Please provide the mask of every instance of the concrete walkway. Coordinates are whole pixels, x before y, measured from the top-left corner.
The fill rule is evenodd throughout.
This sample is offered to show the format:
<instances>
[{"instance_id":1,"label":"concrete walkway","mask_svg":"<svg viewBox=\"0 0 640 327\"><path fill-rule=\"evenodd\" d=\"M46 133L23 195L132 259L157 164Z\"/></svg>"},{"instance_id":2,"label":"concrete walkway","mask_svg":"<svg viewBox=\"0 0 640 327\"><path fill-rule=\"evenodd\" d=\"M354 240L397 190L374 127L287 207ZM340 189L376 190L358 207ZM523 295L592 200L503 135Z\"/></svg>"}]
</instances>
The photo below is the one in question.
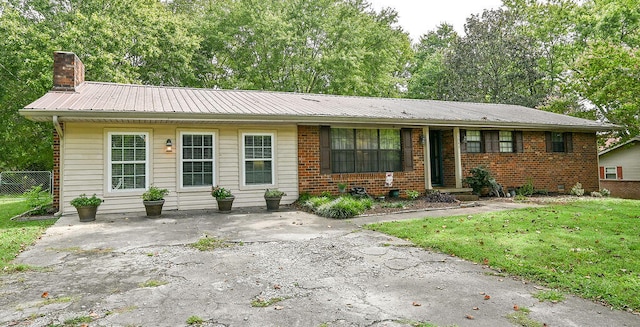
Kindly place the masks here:
<instances>
[{"instance_id":1,"label":"concrete walkway","mask_svg":"<svg viewBox=\"0 0 640 327\"><path fill-rule=\"evenodd\" d=\"M95 222L80 223L74 214L60 218L37 243L19 256L15 262L46 268L42 271L0 275L0 326L46 326L84 317L92 320L88 326L186 326L190 316L203 319L202 326L413 326L420 322L442 326L514 326L505 316L514 313L514 305L531 309L529 319L551 326L640 326L640 317L573 297L556 304L539 302L531 296L542 288L498 274L493 270L452 257L414 247L402 240L358 228L363 224L381 221L463 214L467 215L526 206L521 204L489 201L478 207L357 218L343 221L327 219L296 211L270 213L258 208L223 214L213 211L164 212L160 219L146 219L142 213L99 215ZM205 237L225 240L224 247L203 253L187 245Z\"/></svg>"}]
</instances>

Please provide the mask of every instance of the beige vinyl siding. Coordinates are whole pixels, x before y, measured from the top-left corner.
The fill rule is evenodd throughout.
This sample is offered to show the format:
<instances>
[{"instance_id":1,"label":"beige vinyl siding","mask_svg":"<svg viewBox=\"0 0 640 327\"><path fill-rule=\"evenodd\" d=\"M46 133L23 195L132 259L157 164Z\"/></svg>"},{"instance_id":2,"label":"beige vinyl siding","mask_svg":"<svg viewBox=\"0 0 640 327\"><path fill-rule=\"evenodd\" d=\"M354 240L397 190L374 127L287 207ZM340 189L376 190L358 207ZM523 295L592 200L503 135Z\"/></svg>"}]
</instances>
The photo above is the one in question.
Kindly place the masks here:
<instances>
[{"instance_id":1,"label":"beige vinyl siding","mask_svg":"<svg viewBox=\"0 0 640 327\"><path fill-rule=\"evenodd\" d=\"M263 192L266 187L254 187L247 189L242 187L240 144L240 136L242 132L262 132L266 131L275 133L275 186L288 194L281 203L292 203L298 198L297 149L297 129L295 125L281 126L270 126L264 129L251 125L247 126L211 125L110 124L66 122L63 142L61 207L64 214L75 213L75 209L68 203L75 197L82 193L89 195L96 194L106 200L99 208L98 213L113 213L144 212L141 197L142 191L109 192L108 187L107 136L109 132L149 132L149 184L170 190L163 210L216 209L216 201L210 196L210 187L200 187L191 189L181 188L179 175L180 155L180 131L197 132L215 132L215 176L216 184L232 190L236 198L233 207L254 206L264 206ZM171 139L173 144L173 152L165 152L166 139Z\"/></svg>"},{"instance_id":2,"label":"beige vinyl siding","mask_svg":"<svg viewBox=\"0 0 640 327\"><path fill-rule=\"evenodd\" d=\"M599 165L603 167L615 167L622 166L622 172L623 180L628 181L640 181L640 146L637 141L626 146L623 146L610 152L603 154L599 159Z\"/></svg>"}]
</instances>

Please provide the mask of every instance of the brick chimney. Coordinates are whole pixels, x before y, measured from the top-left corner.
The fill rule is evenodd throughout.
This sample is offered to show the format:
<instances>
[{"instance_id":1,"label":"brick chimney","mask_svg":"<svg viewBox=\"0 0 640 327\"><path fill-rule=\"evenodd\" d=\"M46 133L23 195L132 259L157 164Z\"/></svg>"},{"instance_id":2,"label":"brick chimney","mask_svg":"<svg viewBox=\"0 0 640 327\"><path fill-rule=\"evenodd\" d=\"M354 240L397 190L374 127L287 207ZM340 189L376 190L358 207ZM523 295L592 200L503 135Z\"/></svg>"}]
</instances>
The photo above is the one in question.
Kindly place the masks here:
<instances>
[{"instance_id":1,"label":"brick chimney","mask_svg":"<svg viewBox=\"0 0 640 327\"><path fill-rule=\"evenodd\" d=\"M58 91L76 91L76 87L80 85L84 82L84 78L85 70L84 65L78 57L72 52L55 51L54 54L54 67L53 72L54 76L53 81L53 90Z\"/></svg>"}]
</instances>

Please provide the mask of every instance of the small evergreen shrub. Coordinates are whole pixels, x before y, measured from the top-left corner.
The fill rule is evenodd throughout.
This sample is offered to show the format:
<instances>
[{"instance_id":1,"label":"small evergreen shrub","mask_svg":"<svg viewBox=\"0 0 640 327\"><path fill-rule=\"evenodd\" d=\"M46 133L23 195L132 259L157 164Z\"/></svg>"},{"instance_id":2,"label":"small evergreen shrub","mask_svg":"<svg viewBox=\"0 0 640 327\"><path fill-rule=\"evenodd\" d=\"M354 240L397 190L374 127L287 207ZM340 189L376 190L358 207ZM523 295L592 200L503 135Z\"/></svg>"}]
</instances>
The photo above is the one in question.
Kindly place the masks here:
<instances>
[{"instance_id":1,"label":"small evergreen shrub","mask_svg":"<svg viewBox=\"0 0 640 327\"><path fill-rule=\"evenodd\" d=\"M470 176L467 177L462 181L472 188L475 194L481 194L482 189L485 187L492 187L492 181L496 181L491 175L490 171L486 167L482 166L472 168L469 172Z\"/></svg>"},{"instance_id":2,"label":"small evergreen shrub","mask_svg":"<svg viewBox=\"0 0 640 327\"><path fill-rule=\"evenodd\" d=\"M600 192L594 191L589 194L593 197L603 197L603 196Z\"/></svg>"},{"instance_id":3,"label":"small evergreen shrub","mask_svg":"<svg viewBox=\"0 0 640 327\"><path fill-rule=\"evenodd\" d=\"M416 200L420 195L420 193L418 191L414 190L407 190L406 193L408 198L412 200Z\"/></svg>"},{"instance_id":4,"label":"small evergreen shrub","mask_svg":"<svg viewBox=\"0 0 640 327\"><path fill-rule=\"evenodd\" d=\"M92 206L99 206L103 201L102 199L98 198L94 193L92 197L87 197L84 193L71 200L70 203L73 206L77 208L79 207Z\"/></svg>"},{"instance_id":5,"label":"small evergreen shrub","mask_svg":"<svg viewBox=\"0 0 640 327\"><path fill-rule=\"evenodd\" d=\"M604 188L600 190L600 192L604 197L608 197L612 194L611 193L608 189Z\"/></svg>"}]
</instances>

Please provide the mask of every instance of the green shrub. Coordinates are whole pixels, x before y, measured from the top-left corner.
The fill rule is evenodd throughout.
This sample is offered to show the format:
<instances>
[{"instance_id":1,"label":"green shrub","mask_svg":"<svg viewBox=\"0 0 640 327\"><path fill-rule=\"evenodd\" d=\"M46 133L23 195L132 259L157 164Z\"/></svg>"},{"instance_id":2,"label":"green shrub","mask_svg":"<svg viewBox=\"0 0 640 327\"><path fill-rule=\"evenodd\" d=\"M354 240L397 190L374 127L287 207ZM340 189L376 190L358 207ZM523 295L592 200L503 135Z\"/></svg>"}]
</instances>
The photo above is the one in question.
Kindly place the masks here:
<instances>
[{"instance_id":1,"label":"green shrub","mask_svg":"<svg viewBox=\"0 0 640 327\"><path fill-rule=\"evenodd\" d=\"M332 201L332 198L323 196L319 197L311 197L303 203L303 207L312 211L314 211L319 207L323 205Z\"/></svg>"},{"instance_id":2,"label":"green shrub","mask_svg":"<svg viewBox=\"0 0 640 327\"><path fill-rule=\"evenodd\" d=\"M42 185L32 187L29 191L24 192L23 195L26 199L26 201L29 206L34 214L43 214L47 212L47 208L52 204L53 199L52 195L48 192L42 190Z\"/></svg>"},{"instance_id":3,"label":"green shrub","mask_svg":"<svg viewBox=\"0 0 640 327\"><path fill-rule=\"evenodd\" d=\"M472 191L476 194L481 194L481 190L485 187L492 187L492 181L496 181L491 175L490 171L486 167L482 166L472 168L469 172L471 174L462 181L474 190Z\"/></svg>"},{"instance_id":4,"label":"green shrub","mask_svg":"<svg viewBox=\"0 0 640 327\"><path fill-rule=\"evenodd\" d=\"M309 200L312 196L310 193L306 192L300 194L298 199L297 200L298 203L304 205L305 202Z\"/></svg>"},{"instance_id":5,"label":"green shrub","mask_svg":"<svg viewBox=\"0 0 640 327\"><path fill-rule=\"evenodd\" d=\"M319 215L324 217L340 219L350 218L362 214L373 206L373 200L369 198L356 198L349 196L345 196L343 197L339 197L333 200L325 197L315 198L310 199L306 204L312 207L314 212Z\"/></svg>"},{"instance_id":6,"label":"green shrub","mask_svg":"<svg viewBox=\"0 0 640 327\"><path fill-rule=\"evenodd\" d=\"M535 190L532 178L527 178L527 182L522 186L519 188L518 189L517 193L520 195L526 196L530 196L533 195Z\"/></svg>"},{"instance_id":7,"label":"green shrub","mask_svg":"<svg viewBox=\"0 0 640 327\"><path fill-rule=\"evenodd\" d=\"M600 190L600 194L605 197L609 197L611 194L611 193L608 189L604 188Z\"/></svg>"},{"instance_id":8,"label":"green shrub","mask_svg":"<svg viewBox=\"0 0 640 327\"><path fill-rule=\"evenodd\" d=\"M223 187L217 186L213 187L212 188L211 194L214 198L219 199L224 199L233 196L230 190L227 189Z\"/></svg>"},{"instance_id":9,"label":"green shrub","mask_svg":"<svg viewBox=\"0 0 640 327\"><path fill-rule=\"evenodd\" d=\"M264 196L266 198L275 198L282 197L287 195L286 193L277 189L266 189Z\"/></svg>"},{"instance_id":10,"label":"green shrub","mask_svg":"<svg viewBox=\"0 0 640 327\"><path fill-rule=\"evenodd\" d=\"M407 190L406 193L408 198L412 200L418 199L417 198L421 195L420 194L418 191L414 190Z\"/></svg>"}]
</instances>

